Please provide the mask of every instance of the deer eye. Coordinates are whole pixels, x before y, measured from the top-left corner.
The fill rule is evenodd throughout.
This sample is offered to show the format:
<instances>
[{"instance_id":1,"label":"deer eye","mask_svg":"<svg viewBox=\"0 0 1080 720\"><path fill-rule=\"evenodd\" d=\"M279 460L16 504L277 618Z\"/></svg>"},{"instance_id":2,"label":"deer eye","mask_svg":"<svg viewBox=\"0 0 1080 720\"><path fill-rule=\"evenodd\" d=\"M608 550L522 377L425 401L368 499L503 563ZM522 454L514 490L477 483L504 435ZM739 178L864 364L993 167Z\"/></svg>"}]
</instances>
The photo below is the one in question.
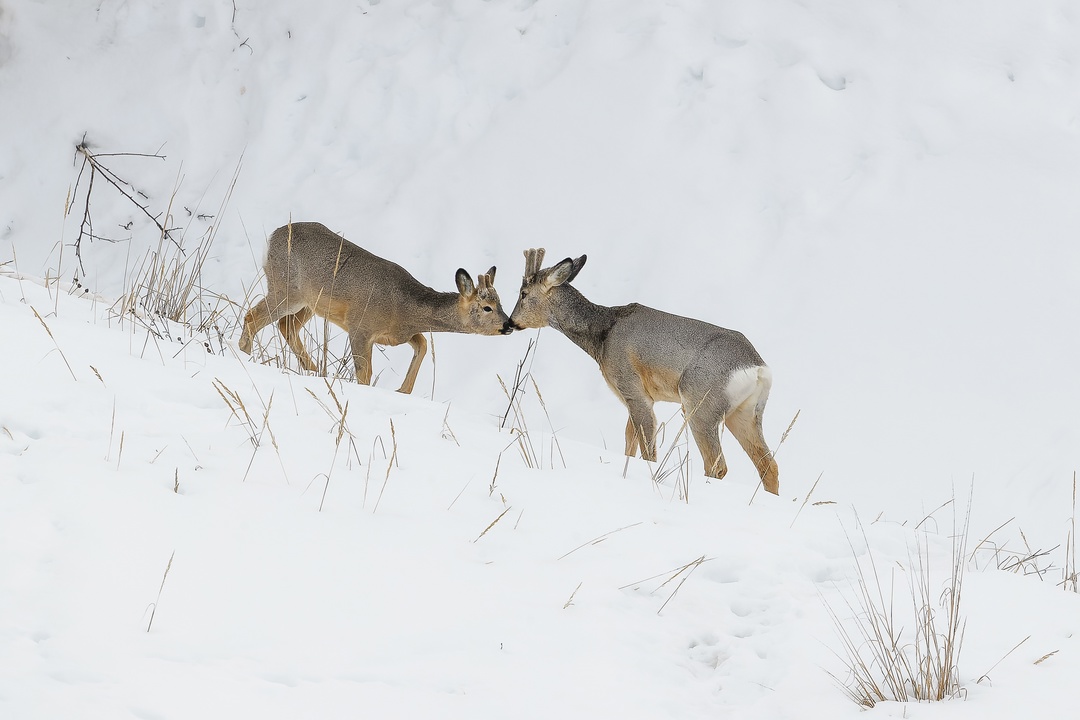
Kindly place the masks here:
<instances>
[{"instance_id":1,"label":"deer eye","mask_svg":"<svg viewBox=\"0 0 1080 720\"><path fill-rule=\"evenodd\" d=\"M483 306L483 311L486 312L492 312L492 310L493 310L491 306Z\"/></svg>"}]
</instances>

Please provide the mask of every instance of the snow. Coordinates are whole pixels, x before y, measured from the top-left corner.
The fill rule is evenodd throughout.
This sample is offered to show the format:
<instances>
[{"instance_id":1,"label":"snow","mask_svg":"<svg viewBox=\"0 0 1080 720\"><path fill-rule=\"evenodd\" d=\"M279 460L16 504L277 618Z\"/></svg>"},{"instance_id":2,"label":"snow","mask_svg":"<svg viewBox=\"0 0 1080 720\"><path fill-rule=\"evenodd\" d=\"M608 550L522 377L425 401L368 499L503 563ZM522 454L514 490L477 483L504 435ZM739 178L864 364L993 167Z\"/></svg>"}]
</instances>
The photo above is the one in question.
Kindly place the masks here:
<instances>
[{"instance_id":1,"label":"snow","mask_svg":"<svg viewBox=\"0 0 1080 720\"><path fill-rule=\"evenodd\" d=\"M1068 1L903 3L508 0L305 2L193 0L64 4L7 0L0 8L0 374L9 380L0 391L0 718L377 717L843 718L860 712L828 675L842 670L829 612L854 592L856 557L893 569L903 602L903 569L922 534L934 562L947 568L949 539L972 491L961 697L941 704L881 704L871 712L891 717L1004 718L1061 714L1080 664L1078 596L1059 587L1073 528L1073 477L1080 464L1078 350L1080 255L1080 17ZM575 287L598 304L640 303L744 331L773 369L765 433L774 447L799 412L778 454L781 497L765 496L750 462L727 437L728 478L706 483L696 449L681 437L668 470L688 453L689 468L653 482L653 466L621 456L624 411L588 356L552 329L495 337L437 335L411 396L393 394L407 365L407 347L377 355L375 388L259 365L235 349L244 305L259 295L265 236L291 219L320 221L442 291L452 289L455 269L500 268L495 283L509 312L526 248L547 247L548 262L589 254ZM80 142L101 158L191 254L210 243L199 281L221 332L115 313L161 233L148 217L98 175L89 202L95 235L74 252L89 188ZM498 378L510 383L531 339L531 377L522 408L539 468L529 467L500 420L507 406ZM660 406L668 449L680 423L676 405ZM1001 549L1045 555L1006 572Z\"/></svg>"}]
</instances>

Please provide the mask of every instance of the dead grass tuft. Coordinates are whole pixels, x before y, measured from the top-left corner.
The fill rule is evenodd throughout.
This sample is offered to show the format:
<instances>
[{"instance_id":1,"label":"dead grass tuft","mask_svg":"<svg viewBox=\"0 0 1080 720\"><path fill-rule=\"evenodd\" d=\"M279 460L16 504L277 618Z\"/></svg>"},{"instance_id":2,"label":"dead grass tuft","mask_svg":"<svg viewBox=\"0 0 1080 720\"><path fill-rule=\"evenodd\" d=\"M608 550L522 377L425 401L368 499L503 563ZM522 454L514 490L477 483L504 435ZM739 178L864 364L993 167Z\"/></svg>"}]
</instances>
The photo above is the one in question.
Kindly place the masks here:
<instances>
[{"instance_id":1,"label":"dead grass tuft","mask_svg":"<svg viewBox=\"0 0 1080 720\"><path fill-rule=\"evenodd\" d=\"M852 700L861 706L869 708L882 701L938 701L962 695L958 666L966 623L960 611L970 513L970 500L962 527L957 528L955 515L948 575L940 589L931 568L931 557L926 533L916 533L916 546L906 565L891 569L886 583L873 555L869 551L861 561L852 543L852 552L856 557L858 590L855 598L844 597L845 618L826 601L842 648L837 654L845 667L844 677L833 676ZM907 612L897 605L897 598L906 594L896 587L897 571L905 575L910 606ZM860 525L867 546L865 528Z\"/></svg>"}]
</instances>

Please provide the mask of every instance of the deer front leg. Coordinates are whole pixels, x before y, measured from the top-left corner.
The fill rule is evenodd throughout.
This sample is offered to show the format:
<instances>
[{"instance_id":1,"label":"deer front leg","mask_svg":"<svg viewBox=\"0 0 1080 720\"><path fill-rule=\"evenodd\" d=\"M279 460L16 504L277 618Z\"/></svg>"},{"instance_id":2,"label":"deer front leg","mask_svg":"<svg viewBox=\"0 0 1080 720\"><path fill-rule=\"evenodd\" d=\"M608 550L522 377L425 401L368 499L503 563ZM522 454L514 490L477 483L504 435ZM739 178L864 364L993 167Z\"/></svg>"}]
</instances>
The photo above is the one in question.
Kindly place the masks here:
<instances>
[{"instance_id":1,"label":"deer front leg","mask_svg":"<svg viewBox=\"0 0 1080 720\"><path fill-rule=\"evenodd\" d=\"M372 360L373 342L367 335L357 331L350 331L349 335L351 350L353 355L356 379L357 384L370 385L372 377Z\"/></svg>"},{"instance_id":2,"label":"deer front leg","mask_svg":"<svg viewBox=\"0 0 1080 720\"><path fill-rule=\"evenodd\" d=\"M601 369L610 386L621 399L629 414L625 432L625 455L633 457L640 446L642 458L649 461L656 461L655 435L656 431L656 419L653 410L653 401L646 391L639 375L632 368L617 363L612 366L601 365Z\"/></svg>"},{"instance_id":3,"label":"deer front leg","mask_svg":"<svg viewBox=\"0 0 1080 720\"><path fill-rule=\"evenodd\" d=\"M427 341L422 333L417 333L408 340L408 344L413 348L414 354L402 383L397 392L408 394L412 392L419 369L427 350Z\"/></svg>"},{"instance_id":4,"label":"deer front leg","mask_svg":"<svg viewBox=\"0 0 1080 720\"><path fill-rule=\"evenodd\" d=\"M639 445L638 434L633 421L632 417L628 417L625 432L625 455L631 457L636 456Z\"/></svg>"},{"instance_id":5,"label":"deer front leg","mask_svg":"<svg viewBox=\"0 0 1080 720\"><path fill-rule=\"evenodd\" d=\"M627 401L630 418L628 422L628 433L631 428L636 431L636 445L640 445L642 458L648 461L655 462L657 458L656 441L656 418L652 408L652 402L648 400L639 400ZM630 442L627 443L628 455L633 453L630 452Z\"/></svg>"}]
</instances>

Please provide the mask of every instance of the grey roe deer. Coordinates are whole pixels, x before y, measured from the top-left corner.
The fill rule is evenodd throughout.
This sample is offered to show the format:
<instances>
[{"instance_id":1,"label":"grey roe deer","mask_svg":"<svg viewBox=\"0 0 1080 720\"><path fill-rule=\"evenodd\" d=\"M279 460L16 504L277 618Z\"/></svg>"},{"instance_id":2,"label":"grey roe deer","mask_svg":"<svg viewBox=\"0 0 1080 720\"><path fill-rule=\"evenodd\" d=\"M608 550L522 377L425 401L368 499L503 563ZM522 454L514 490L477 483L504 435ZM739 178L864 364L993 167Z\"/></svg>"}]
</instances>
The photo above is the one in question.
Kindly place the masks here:
<instances>
[{"instance_id":1,"label":"grey roe deer","mask_svg":"<svg viewBox=\"0 0 1080 720\"><path fill-rule=\"evenodd\" d=\"M728 472L719 437L719 424L724 423L751 458L768 493L778 494L778 469L762 433L762 417L771 386L771 372L753 346L741 333L637 304L609 307L593 304L569 284L583 268L587 256L565 259L551 267L542 270L543 249L525 250L526 266L519 297L509 321L512 328L521 329L552 326L597 360L603 377L629 410L625 434L625 454L633 457L640 446L643 459L656 461L656 420L652 405L658 401L679 402L704 460L706 476L721 478Z\"/></svg>"},{"instance_id":2,"label":"grey roe deer","mask_svg":"<svg viewBox=\"0 0 1080 720\"><path fill-rule=\"evenodd\" d=\"M439 292L419 282L401 266L368 252L317 222L298 222L277 228L270 236L264 266L267 283L267 295L253 305L245 317L239 349L250 354L256 332L275 322L288 344L308 372L317 369L301 342L299 330L314 314L324 318L348 332L358 383L370 385L372 374L372 349L374 344L395 346L408 342L415 352L398 392L410 393L428 346L423 332L459 332L485 335L506 334L512 331L493 284L496 267L478 277L476 284L463 268L456 271L457 292Z\"/></svg>"}]
</instances>

